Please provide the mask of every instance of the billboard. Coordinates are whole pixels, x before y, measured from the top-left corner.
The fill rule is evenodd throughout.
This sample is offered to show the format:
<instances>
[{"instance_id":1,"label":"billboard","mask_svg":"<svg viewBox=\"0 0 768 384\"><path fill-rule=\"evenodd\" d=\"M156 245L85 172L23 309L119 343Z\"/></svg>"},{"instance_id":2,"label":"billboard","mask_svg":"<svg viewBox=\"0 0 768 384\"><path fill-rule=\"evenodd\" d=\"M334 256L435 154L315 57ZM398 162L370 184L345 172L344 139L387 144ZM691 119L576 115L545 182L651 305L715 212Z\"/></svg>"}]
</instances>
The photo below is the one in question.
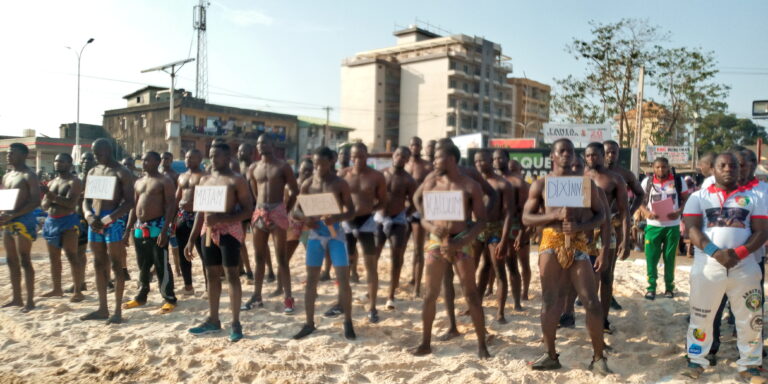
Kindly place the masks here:
<instances>
[{"instance_id":1,"label":"billboard","mask_svg":"<svg viewBox=\"0 0 768 384\"><path fill-rule=\"evenodd\" d=\"M671 164L686 164L690 163L690 148L687 146L646 146L646 161L653 162L658 157L664 157L668 159Z\"/></svg>"},{"instance_id":2,"label":"billboard","mask_svg":"<svg viewBox=\"0 0 768 384\"><path fill-rule=\"evenodd\" d=\"M536 138L516 138L514 139L489 139L488 146L490 148L502 148L511 149L532 148L536 148Z\"/></svg>"},{"instance_id":3,"label":"billboard","mask_svg":"<svg viewBox=\"0 0 768 384\"><path fill-rule=\"evenodd\" d=\"M544 138L544 142L550 144L561 138L566 138L571 140L577 148L583 148L592 142L600 142L613 139L611 124L584 124L562 123L543 123Z\"/></svg>"}]
</instances>

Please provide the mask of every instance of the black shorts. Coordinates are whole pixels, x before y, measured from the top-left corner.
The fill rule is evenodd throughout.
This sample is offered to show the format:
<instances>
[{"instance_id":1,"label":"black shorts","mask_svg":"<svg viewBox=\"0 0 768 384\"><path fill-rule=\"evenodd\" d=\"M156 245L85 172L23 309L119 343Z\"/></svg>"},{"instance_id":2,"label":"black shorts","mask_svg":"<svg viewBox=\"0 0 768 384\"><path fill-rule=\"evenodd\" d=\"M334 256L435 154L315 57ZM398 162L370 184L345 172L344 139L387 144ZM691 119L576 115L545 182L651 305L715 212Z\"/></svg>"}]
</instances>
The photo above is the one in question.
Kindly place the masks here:
<instances>
[{"instance_id":1,"label":"black shorts","mask_svg":"<svg viewBox=\"0 0 768 384\"><path fill-rule=\"evenodd\" d=\"M347 233L346 236L347 244L350 255L356 254L357 248L356 248L358 241L359 241L363 249L363 253L367 255L375 255L376 251L376 245L375 234L371 232L360 232L357 237L351 233Z\"/></svg>"},{"instance_id":2,"label":"black shorts","mask_svg":"<svg viewBox=\"0 0 768 384\"><path fill-rule=\"evenodd\" d=\"M205 246L205 238L202 239L203 246L202 249L202 255L205 266L213 266L238 267L240 262L240 250L241 244L237 239L230 235L221 235L220 237L218 246L212 242L210 247Z\"/></svg>"}]
</instances>

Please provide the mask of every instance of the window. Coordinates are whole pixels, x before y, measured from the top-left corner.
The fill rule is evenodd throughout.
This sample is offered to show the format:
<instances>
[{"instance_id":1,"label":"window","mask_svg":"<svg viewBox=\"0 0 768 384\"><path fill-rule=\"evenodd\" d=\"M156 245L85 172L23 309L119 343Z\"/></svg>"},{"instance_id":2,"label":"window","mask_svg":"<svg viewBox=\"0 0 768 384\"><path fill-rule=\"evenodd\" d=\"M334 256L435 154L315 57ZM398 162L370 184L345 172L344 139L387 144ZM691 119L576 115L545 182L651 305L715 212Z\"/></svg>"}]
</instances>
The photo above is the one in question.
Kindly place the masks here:
<instances>
[{"instance_id":1,"label":"window","mask_svg":"<svg viewBox=\"0 0 768 384\"><path fill-rule=\"evenodd\" d=\"M450 61L449 64L449 69L454 70L455 70L457 66L455 61Z\"/></svg>"},{"instance_id":2,"label":"window","mask_svg":"<svg viewBox=\"0 0 768 384\"><path fill-rule=\"evenodd\" d=\"M452 79L449 82L449 87L452 88L456 88L457 84L456 80Z\"/></svg>"},{"instance_id":3,"label":"window","mask_svg":"<svg viewBox=\"0 0 768 384\"><path fill-rule=\"evenodd\" d=\"M469 85L467 83L463 83L463 89L465 92L469 92Z\"/></svg>"},{"instance_id":4,"label":"window","mask_svg":"<svg viewBox=\"0 0 768 384\"><path fill-rule=\"evenodd\" d=\"M450 126L455 126L456 124L456 116L453 114L449 114L447 118L447 125Z\"/></svg>"},{"instance_id":5,"label":"window","mask_svg":"<svg viewBox=\"0 0 768 384\"><path fill-rule=\"evenodd\" d=\"M140 96L136 98L136 103L141 103L141 98Z\"/></svg>"}]
</instances>

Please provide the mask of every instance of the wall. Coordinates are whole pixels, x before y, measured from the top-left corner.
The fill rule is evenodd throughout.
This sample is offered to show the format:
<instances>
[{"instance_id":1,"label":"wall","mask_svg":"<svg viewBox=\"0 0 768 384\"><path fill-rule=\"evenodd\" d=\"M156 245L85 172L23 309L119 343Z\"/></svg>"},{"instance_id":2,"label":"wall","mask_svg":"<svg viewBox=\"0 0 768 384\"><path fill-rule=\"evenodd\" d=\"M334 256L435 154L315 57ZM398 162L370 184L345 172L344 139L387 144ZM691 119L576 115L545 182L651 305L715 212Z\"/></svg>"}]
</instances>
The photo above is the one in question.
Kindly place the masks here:
<instances>
[{"instance_id":1,"label":"wall","mask_svg":"<svg viewBox=\"0 0 768 384\"><path fill-rule=\"evenodd\" d=\"M399 145L408 145L411 137L418 136L425 141L446 137L447 127L448 89L448 75L449 61L448 57L438 58L438 59L408 63L401 65L400 116L400 124Z\"/></svg>"},{"instance_id":2,"label":"wall","mask_svg":"<svg viewBox=\"0 0 768 384\"><path fill-rule=\"evenodd\" d=\"M383 124L376 122L383 121L382 108L378 107L377 100L383 99L383 77L384 69L382 64L372 62L366 64L351 66L342 65L341 70L341 100L340 121L343 125L355 127L355 131L351 138L358 138L363 140L372 152L384 150L381 140L383 136ZM382 82L382 87L377 87L378 82Z\"/></svg>"}]
</instances>

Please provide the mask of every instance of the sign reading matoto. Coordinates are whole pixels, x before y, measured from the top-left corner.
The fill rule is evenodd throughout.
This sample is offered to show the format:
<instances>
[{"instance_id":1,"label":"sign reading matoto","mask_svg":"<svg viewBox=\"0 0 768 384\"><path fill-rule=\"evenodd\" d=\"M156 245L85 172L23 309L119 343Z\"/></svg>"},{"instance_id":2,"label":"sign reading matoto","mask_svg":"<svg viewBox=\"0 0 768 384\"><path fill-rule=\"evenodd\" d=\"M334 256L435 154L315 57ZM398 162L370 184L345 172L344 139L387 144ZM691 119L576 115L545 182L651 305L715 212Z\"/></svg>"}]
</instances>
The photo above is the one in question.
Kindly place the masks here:
<instances>
[{"instance_id":1,"label":"sign reading matoto","mask_svg":"<svg viewBox=\"0 0 768 384\"><path fill-rule=\"evenodd\" d=\"M196 186L194 192L193 211L198 212L226 212L226 208L227 186Z\"/></svg>"},{"instance_id":2,"label":"sign reading matoto","mask_svg":"<svg viewBox=\"0 0 768 384\"><path fill-rule=\"evenodd\" d=\"M466 221L462 191L431 191L423 193L423 198L425 214L425 219L432 221Z\"/></svg>"},{"instance_id":3,"label":"sign reading matoto","mask_svg":"<svg viewBox=\"0 0 768 384\"><path fill-rule=\"evenodd\" d=\"M341 214L341 210L337 200L333 193L320 193L318 194L304 194L297 196L298 202L305 217L312 217Z\"/></svg>"},{"instance_id":4,"label":"sign reading matoto","mask_svg":"<svg viewBox=\"0 0 768 384\"><path fill-rule=\"evenodd\" d=\"M16 204L19 192L19 189L0 189L0 211L11 211L15 209Z\"/></svg>"},{"instance_id":5,"label":"sign reading matoto","mask_svg":"<svg viewBox=\"0 0 768 384\"><path fill-rule=\"evenodd\" d=\"M545 179L545 202L547 207L590 207L591 199L591 179L585 176L547 176Z\"/></svg>"},{"instance_id":6,"label":"sign reading matoto","mask_svg":"<svg viewBox=\"0 0 768 384\"><path fill-rule=\"evenodd\" d=\"M113 200L117 180L116 176L104 176L88 175L87 180L84 197L88 199L107 200Z\"/></svg>"}]
</instances>

